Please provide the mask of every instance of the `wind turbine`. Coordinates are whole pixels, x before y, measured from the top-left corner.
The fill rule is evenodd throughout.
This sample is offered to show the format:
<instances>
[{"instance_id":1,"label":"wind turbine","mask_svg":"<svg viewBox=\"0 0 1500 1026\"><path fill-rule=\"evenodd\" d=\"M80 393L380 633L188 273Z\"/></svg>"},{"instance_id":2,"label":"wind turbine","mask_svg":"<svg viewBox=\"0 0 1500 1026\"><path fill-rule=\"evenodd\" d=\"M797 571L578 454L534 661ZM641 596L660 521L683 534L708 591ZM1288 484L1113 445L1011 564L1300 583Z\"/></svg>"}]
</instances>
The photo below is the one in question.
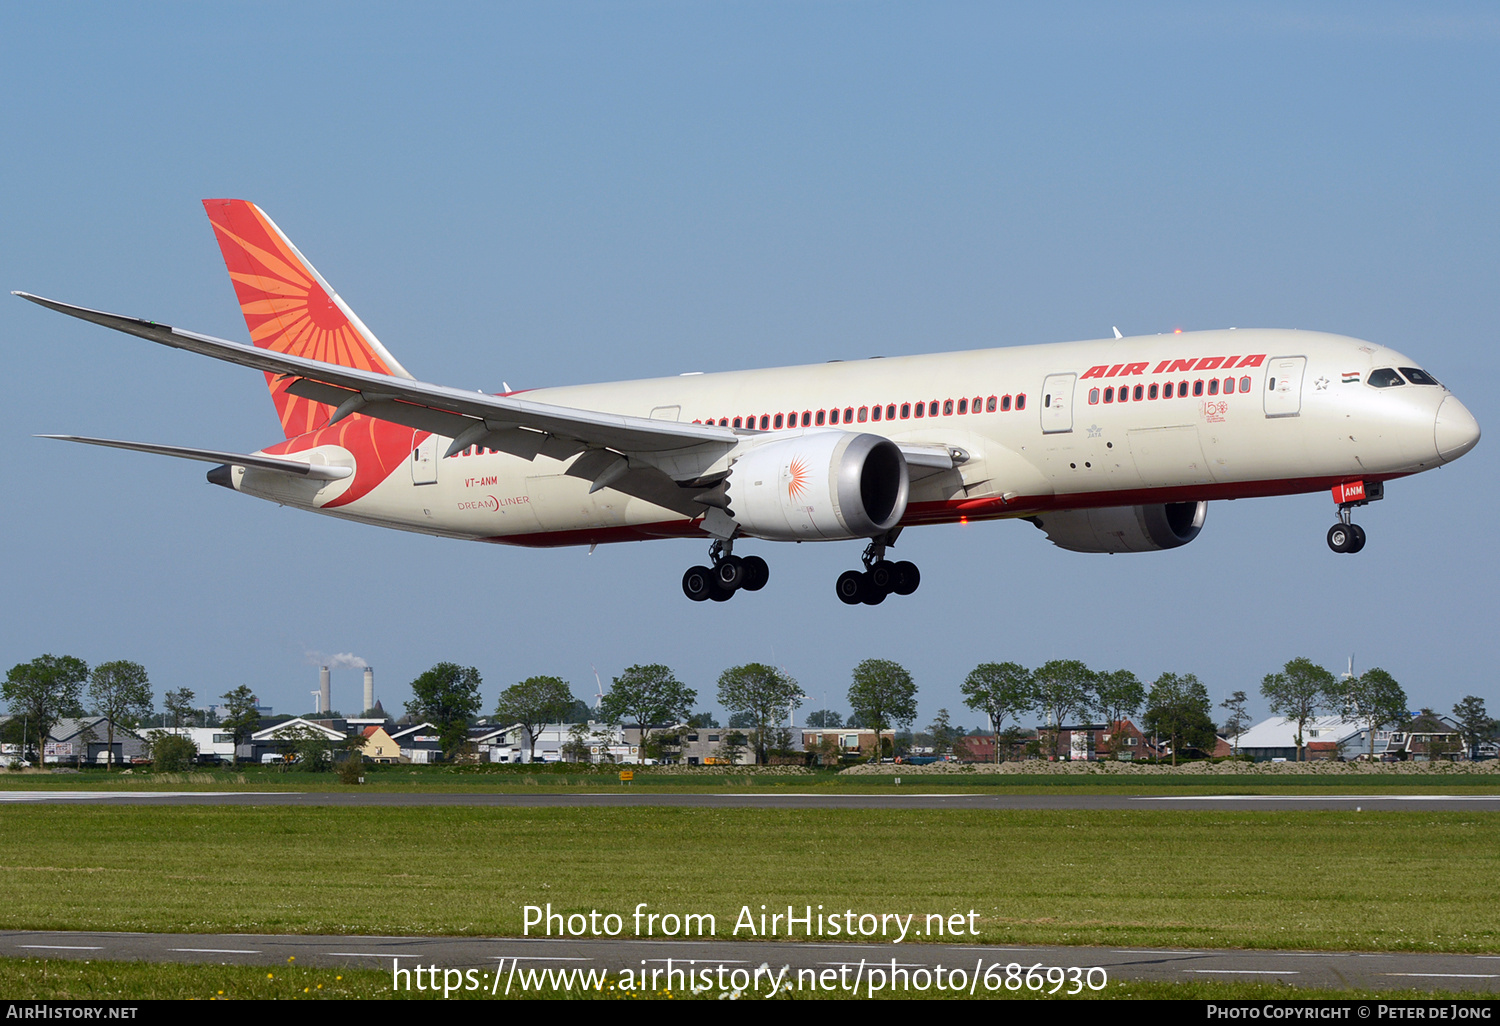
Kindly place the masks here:
<instances>
[{"instance_id":1,"label":"wind turbine","mask_svg":"<svg viewBox=\"0 0 1500 1026\"><path fill-rule=\"evenodd\" d=\"M596 680L596 696L593 708L597 711L601 705L604 695L600 678L596 667L591 663L590 665Z\"/></svg>"}]
</instances>

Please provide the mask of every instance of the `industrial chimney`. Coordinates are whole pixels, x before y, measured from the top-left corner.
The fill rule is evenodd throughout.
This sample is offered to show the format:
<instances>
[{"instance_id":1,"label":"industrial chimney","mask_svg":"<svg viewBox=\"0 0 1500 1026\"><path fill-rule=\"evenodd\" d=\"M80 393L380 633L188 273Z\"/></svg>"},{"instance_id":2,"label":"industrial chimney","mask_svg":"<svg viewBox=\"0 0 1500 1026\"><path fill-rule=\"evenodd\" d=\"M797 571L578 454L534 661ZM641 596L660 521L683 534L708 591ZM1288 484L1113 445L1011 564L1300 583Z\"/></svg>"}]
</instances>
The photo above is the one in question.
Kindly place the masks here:
<instances>
[{"instance_id":1,"label":"industrial chimney","mask_svg":"<svg viewBox=\"0 0 1500 1026\"><path fill-rule=\"evenodd\" d=\"M331 711L331 684L329 667L323 665L320 669L319 707L315 712L324 713Z\"/></svg>"},{"instance_id":2,"label":"industrial chimney","mask_svg":"<svg viewBox=\"0 0 1500 1026\"><path fill-rule=\"evenodd\" d=\"M375 704L373 676L373 669L367 665L364 669L363 679L364 691L364 704L363 709L367 711L373 708Z\"/></svg>"}]
</instances>

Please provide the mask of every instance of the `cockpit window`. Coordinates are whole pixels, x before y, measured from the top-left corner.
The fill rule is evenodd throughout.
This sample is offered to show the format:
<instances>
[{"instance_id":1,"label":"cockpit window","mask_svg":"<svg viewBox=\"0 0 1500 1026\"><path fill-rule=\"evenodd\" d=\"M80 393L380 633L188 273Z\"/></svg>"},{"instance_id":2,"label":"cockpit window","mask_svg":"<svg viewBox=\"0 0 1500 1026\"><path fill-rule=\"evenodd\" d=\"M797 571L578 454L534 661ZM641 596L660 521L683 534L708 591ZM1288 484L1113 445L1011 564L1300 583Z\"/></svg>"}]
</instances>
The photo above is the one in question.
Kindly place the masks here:
<instances>
[{"instance_id":1,"label":"cockpit window","mask_svg":"<svg viewBox=\"0 0 1500 1026\"><path fill-rule=\"evenodd\" d=\"M1366 380L1368 384L1377 388L1384 388L1406 384L1401 376L1392 368L1380 368L1371 372Z\"/></svg>"},{"instance_id":2,"label":"cockpit window","mask_svg":"<svg viewBox=\"0 0 1500 1026\"><path fill-rule=\"evenodd\" d=\"M1407 380L1413 384L1418 385L1431 385L1441 387L1439 382L1429 374L1421 369L1409 367L1400 368L1400 370Z\"/></svg>"}]
</instances>

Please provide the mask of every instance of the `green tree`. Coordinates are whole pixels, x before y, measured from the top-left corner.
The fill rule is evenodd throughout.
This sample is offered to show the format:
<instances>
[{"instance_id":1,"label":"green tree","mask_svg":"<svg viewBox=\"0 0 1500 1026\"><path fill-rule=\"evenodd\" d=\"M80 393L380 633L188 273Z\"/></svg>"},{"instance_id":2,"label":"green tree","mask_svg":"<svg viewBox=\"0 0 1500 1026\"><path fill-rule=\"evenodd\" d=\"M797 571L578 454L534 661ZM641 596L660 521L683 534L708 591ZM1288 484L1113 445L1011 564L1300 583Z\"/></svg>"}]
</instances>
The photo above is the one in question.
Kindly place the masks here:
<instances>
[{"instance_id":1,"label":"green tree","mask_svg":"<svg viewBox=\"0 0 1500 1026\"><path fill-rule=\"evenodd\" d=\"M876 730L877 743L875 759L879 759L884 745L881 732L889 730L895 725L909 726L916 717L916 687L908 671L893 661L867 658L854 669L847 699L852 710L851 721L857 717L861 725Z\"/></svg>"},{"instance_id":2,"label":"green tree","mask_svg":"<svg viewBox=\"0 0 1500 1026\"><path fill-rule=\"evenodd\" d=\"M815 710L808 714L806 720L806 726L813 728L828 729L834 729L841 728L844 724L842 714L832 710Z\"/></svg>"},{"instance_id":3,"label":"green tree","mask_svg":"<svg viewBox=\"0 0 1500 1026\"><path fill-rule=\"evenodd\" d=\"M1295 741L1298 761L1304 761L1304 732L1307 723L1315 718L1326 706L1328 695L1334 691L1334 677L1329 671L1305 658L1299 657L1289 661L1281 672L1265 675L1260 691L1268 701L1271 712L1280 715L1296 724Z\"/></svg>"},{"instance_id":4,"label":"green tree","mask_svg":"<svg viewBox=\"0 0 1500 1026\"><path fill-rule=\"evenodd\" d=\"M1250 720L1247 710L1247 696L1243 689L1232 693L1233 694L1219 705L1230 713L1223 726L1224 734L1232 740L1233 754L1238 755L1238 738L1250 727Z\"/></svg>"},{"instance_id":5,"label":"green tree","mask_svg":"<svg viewBox=\"0 0 1500 1026\"><path fill-rule=\"evenodd\" d=\"M153 695L147 672L140 664L128 661L115 661L97 665L91 672L88 689L89 695L99 713L107 718L107 741L106 770L112 769L114 732L116 724L127 727L134 727L150 712Z\"/></svg>"},{"instance_id":6,"label":"green tree","mask_svg":"<svg viewBox=\"0 0 1500 1026\"><path fill-rule=\"evenodd\" d=\"M297 724L276 731L271 735L281 748L285 761L283 768L291 767L303 772L324 772L332 769L335 751L343 750L343 742L328 737L323 731L303 724Z\"/></svg>"},{"instance_id":7,"label":"green tree","mask_svg":"<svg viewBox=\"0 0 1500 1026\"><path fill-rule=\"evenodd\" d=\"M1035 684L1032 673L1016 662L982 663L972 670L961 685L961 691L969 708L985 713L990 721L990 729L998 734L1003 730L1006 718L1018 719L1024 713L1031 711L1036 705ZM998 742L995 749L995 762L1003 761Z\"/></svg>"},{"instance_id":8,"label":"green tree","mask_svg":"<svg viewBox=\"0 0 1500 1026\"><path fill-rule=\"evenodd\" d=\"M561 755L563 761L573 763L585 763L590 761L591 750L590 735L590 728L586 722L574 722L570 729L567 740L562 746Z\"/></svg>"},{"instance_id":9,"label":"green tree","mask_svg":"<svg viewBox=\"0 0 1500 1026\"><path fill-rule=\"evenodd\" d=\"M246 685L241 685L222 696L228 714L220 718L220 725L231 734L235 748L234 763L238 763L240 746L246 744L259 725L260 717L257 707L257 699Z\"/></svg>"},{"instance_id":10,"label":"green tree","mask_svg":"<svg viewBox=\"0 0 1500 1026\"><path fill-rule=\"evenodd\" d=\"M70 656L59 657L48 654L11 668L0 688L0 695L9 705L13 713L23 716L31 726L27 743L36 738L36 764L41 765L43 748L48 734L62 717L83 715L80 701L84 684L88 678L89 670L86 662Z\"/></svg>"},{"instance_id":11,"label":"green tree","mask_svg":"<svg viewBox=\"0 0 1500 1026\"><path fill-rule=\"evenodd\" d=\"M962 730L953 726L949 711L944 708L940 708L932 723L928 726L927 731L935 755L940 756L950 751L956 739L962 736Z\"/></svg>"},{"instance_id":12,"label":"green tree","mask_svg":"<svg viewBox=\"0 0 1500 1026\"><path fill-rule=\"evenodd\" d=\"M1452 708L1470 758L1476 758L1478 746L1495 734L1498 725L1496 720L1488 716L1484 700L1478 696L1468 695Z\"/></svg>"},{"instance_id":13,"label":"green tree","mask_svg":"<svg viewBox=\"0 0 1500 1026\"><path fill-rule=\"evenodd\" d=\"M721 734L721 740L715 751L715 758L720 761L732 765L736 764L741 756L749 746L749 739L743 731L737 730L729 730Z\"/></svg>"},{"instance_id":14,"label":"green tree","mask_svg":"<svg viewBox=\"0 0 1500 1026\"><path fill-rule=\"evenodd\" d=\"M1392 675L1377 666L1358 676L1336 681L1330 676L1329 690L1325 697L1328 706L1335 709L1345 718L1361 724L1368 734L1368 757L1374 759L1375 732L1382 727L1400 722L1408 716L1408 703L1406 693Z\"/></svg>"},{"instance_id":15,"label":"green tree","mask_svg":"<svg viewBox=\"0 0 1500 1026\"><path fill-rule=\"evenodd\" d=\"M1145 686L1131 670L1122 669L1117 671L1096 673L1093 680L1094 704L1112 729L1117 724L1135 715L1145 702L1146 696Z\"/></svg>"},{"instance_id":16,"label":"green tree","mask_svg":"<svg viewBox=\"0 0 1500 1026\"><path fill-rule=\"evenodd\" d=\"M1216 737L1211 715L1212 703L1206 688L1194 674L1179 675L1171 672L1163 674L1154 682L1146 699L1145 726L1157 735L1168 737L1172 746L1172 762L1175 766L1179 749L1187 745L1212 753Z\"/></svg>"},{"instance_id":17,"label":"green tree","mask_svg":"<svg viewBox=\"0 0 1500 1026\"><path fill-rule=\"evenodd\" d=\"M799 706L804 696L797 682L782 670L765 664L752 663L724 670L718 681L718 701L728 712L745 715L749 722L731 720L731 724L750 727L750 742L754 748L757 763L766 764L771 747L786 747L772 743L781 739L771 737L775 725Z\"/></svg>"},{"instance_id":18,"label":"green tree","mask_svg":"<svg viewBox=\"0 0 1500 1026\"><path fill-rule=\"evenodd\" d=\"M195 698L194 692L187 688L165 691L164 698L164 706L167 713L172 716L174 728L181 728L186 720L190 726L195 712L193 705Z\"/></svg>"},{"instance_id":19,"label":"green tree","mask_svg":"<svg viewBox=\"0 0 1500 1026\"><path fill-rule=\"evenodd\" d=\"M718 728L720 725L713 713L705 711L691 715L686 723L689 727L701 729L712 728Z\"/></svg>"},{"instance_id":20,"label":"green tree","mask_svg":"<svg viewBox=\"0 0 1500 1026\"><path fill-rule=\"evenodd\" d=\"M1092 703L1096 676L1083 662L1076 660L1054 660L1038 668L1034 674L1036 703L1052 736L1051 743L1054 755L1060 754L1057 750L1062 727L1069 716L1087 717Z\"/></svg>"},{"instance_id":21,"label":"green tree","mask_svg":"<svg viewBox=\"0 0 1500 1026\"><path fill-rule=\"evenodd\" d=\"M195 761L198 753L197 747L188 737L160 730L149 732L147 739L154 770L160 772L181 772L191 768Z\"/></svg>"},{"instance_id":22,"label":"green tree","mask_svg":"<svg viewBox=\"0 0 1500 1026\"><path fill-rule=\"evenodd\" d=\"M496 714L503 721L521 723L529 740L529 761L535 761L535 747L538 731L548 722L560 722L572 709L577 700L572 693L569 683L555 676L533 676L507 688L500 693Z\"/></svg>"},{"instance_id":23,"label":"green tree","mask_svg":"<svg viewBox=\"0 0 1500 1026\"><path fill-rule=\"evenodd\" d=\"M581 722L585 723L592 718L593 711L584 701L576 699L560 715L559 722L571 724Z\"/></svg>"},{"instance_id":24,"label":"green tree","mask_svg":"<svg viewBox=\"0 0 1500 1026\"><path fill-rule=\"evenodd\" d=\"M836 766L840 764L843 753L837 736L821 734L818 740L808 751L816 765L829 766Z\"/></svg>"},{"instance_id":25,"label":"green tree","mask_svg":"<svg viewBox=\"0 0 1500 1026\"><path fill-rule=\"evenodd\" d=\"M697 691L681 683L667 666L660 664L638 664L626 668L620 675L613 678L610 691L600 703L600 713L608 722L623 724L632 719L641 729L641 747L646 747L652 730L684 721L697 700Z\"/></svg>"},{"instance_id":26,"label":"green tree","mask_svg":"<svg viewBox=\"0 0 1500 1026\"><path fill-rule=\"evenodd\" d=\"M452 662L440 662L413 681L410 686L414 696L405 706L407 712L437 726L443 757L447 760L454 759L468 743L467 729L470 721L481 709L480 687L483 681L476 667L463 668Z\"/></svg>"}]
</instances>

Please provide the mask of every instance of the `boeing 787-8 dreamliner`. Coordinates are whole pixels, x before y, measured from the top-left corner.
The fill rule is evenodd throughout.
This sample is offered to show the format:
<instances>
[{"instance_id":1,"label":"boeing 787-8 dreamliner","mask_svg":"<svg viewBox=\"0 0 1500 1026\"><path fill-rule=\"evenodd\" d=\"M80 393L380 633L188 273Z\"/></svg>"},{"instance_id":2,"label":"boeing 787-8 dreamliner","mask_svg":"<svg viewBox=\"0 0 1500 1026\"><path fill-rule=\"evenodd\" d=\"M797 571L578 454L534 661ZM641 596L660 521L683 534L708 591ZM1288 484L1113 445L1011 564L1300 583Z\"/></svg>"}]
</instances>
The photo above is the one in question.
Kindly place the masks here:
<instances>
[{"instance_id":1,"label":"boeing 787-8 dreamliner","mask_svg":"<svg viewBox=\"0 0 1500 1026\"><path fill-rule=\"evenodd\" d=\"M886 554L908 526L992 519L1027 519L1065 550L1105 553L1140 552L1184 546L1201 532L1208 501L1330 490L1338 510L1327 540L1334 552L1358 553L1366 539L1351 510L1383 496L1385 482L1454 461L1478 443L1480 427L1458 398L1408 356L1359 339L1309 331L1230 329L1062 343L483 394L419 382L403 367L263 212L246 200L204 200L249 330L251 346L17 292L34 303L127 333L265 372L285 438L250 454L72 436L46 436L213 462L208 481L278 503L387 527L471 540L549 547L690 536L710 542L709 559L682 578L689 599L718 601L765 586L770 570L761 556L735 554L740 541L867 541L862 569L846 571L835 583L841 601L873 604L917 589L919 570Z\"/></svg>"}]
</instances>

